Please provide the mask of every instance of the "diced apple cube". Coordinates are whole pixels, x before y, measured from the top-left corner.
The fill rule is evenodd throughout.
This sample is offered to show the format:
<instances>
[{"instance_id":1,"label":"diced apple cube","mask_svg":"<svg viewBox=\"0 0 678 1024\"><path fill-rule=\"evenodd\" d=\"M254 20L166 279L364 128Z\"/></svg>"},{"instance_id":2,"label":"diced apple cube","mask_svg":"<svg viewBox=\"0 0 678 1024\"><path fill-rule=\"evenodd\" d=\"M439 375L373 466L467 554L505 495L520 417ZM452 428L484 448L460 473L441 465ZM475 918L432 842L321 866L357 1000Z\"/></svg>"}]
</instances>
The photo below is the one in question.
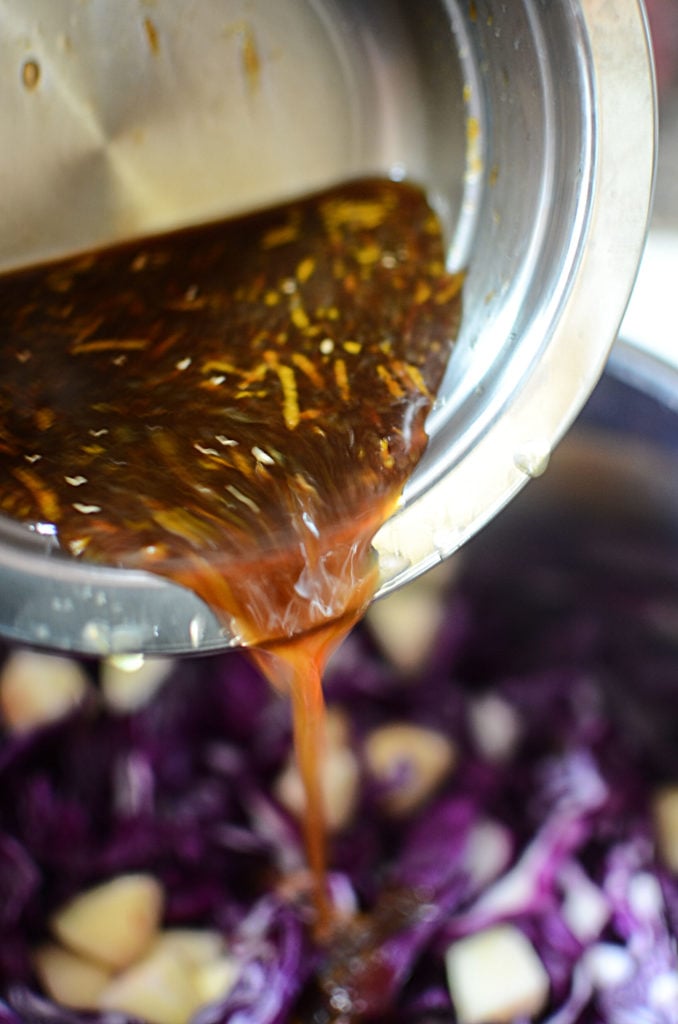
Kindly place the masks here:
<instances>
[{"instance_id":1,"label":"diced apple cube","mask_svg":"<svg viewBox=\"0 0 678 1024\"><path fill-rule=\"evenodd\" d=\"M101 1009L117 1011L139 1017L151 1024L186 1024L201 1003L194 977L195 967L176 950L160 948L115 977L99 996L99 1005Z\"/></svg>"},{"instance_id":2,"label":"diced apple cube","mask_svg":"<svg viewBox=\"0 0 678 1024\"><path fill-rule=\"evenodd\" d=\"M150 658L124 656L107 659L102 663L100 679L103 694L107 703L112 709L123 713L136 711L150 701L169 676L174 666L173 659L156 657Z\"/></svg>"},{"instance_id":3,"label":"diced apple cube","mask_svg":"<svg viewBox=\"0 0 678 1024\"><path fill-rule=\"evenodd\" d=\"M459 1024L508 1024L518 1018L534 1018L544 1009L549 995L549 980L547 972L532 945L523 933L512 924L500 924L459 940L450 946L446 955L448 986Z\"/></svg>"},{"instance_id":4,"label":"diced apple cube","mask_svg":"<svg viewBox=\"0 0 678 1024\"><path fill-rule=\"evenodd\" d=\"M493 694L475 700L470 709L470 725L479 752L490 761L497 763L504 763L512 757L520 740L523 729L518 713L508 702Z\"/></svg>"},{"instance_id":5,"label":"diced apple cube","mask_svg":"<svg viewBox=\"0 0 678 1024\"><path fill-rule=\"evenodd\" d=\"M65 946L110 968L120 970L131 964L147 951L157 934L163 908L163 890L156 879L147 874L131 874L121 876L80 894L56 913L51 922L52 932Z\"/></svg>"},{"instance_id":6,"label":"diced apple cube","mask_svg":"<svg viewBox=\"0 0 678 1024\"><path fill-rule=\"evenodd\" d=\"M368 769L375 779L385 787L384 803L388 811L395 816L408 814L428 799L454 767L456 760L456 750L451 741L441 733L430 728L407 723L389 723L374 730L365 738L364 753Z\"/></svg>"},{"instance_id":7,"label":"diced apple cube","mask_svg":"<svg viewBox=\"0 0 678 1024\"><path fill-rule=\"evenodd\" d=\"M40 947L34 952L33 959L36 973L47 994L57 1002L72 1009L93 1010L97 1008L100 995L110 980L110 971L56 944L49 943Z\"/></svg>"},{"instance_id":8,"label":"diced apple cube","mask_svg":"<svg viewBox=\"0 0 678 1024\"><path fill-rule=\"evenodd\" d=\"M653 812L656 838L659 855L667 867L672 871L678 873L678 784L661 788L655 795L653 802Z\"/></svg>"},{"instance_id":9,"label":"diced apple cube","mask_svg":"<svg viewBox=\"0 0 678 1024\"><path fill-rule=\"evenodd\" d=\"M2 668L0 675L0 715L6 727L16 733L22 733L59 719L70 711L83 700L88 688L88 679L83 667L73 659L25 650L18 650L9 655Z\"/></svg>"},{"instance_id":10,"label":"diced apple cube","mask_svg":"<svg viewBox=\"0 0 678 1024\"><path fill-rule=\"evenodd\" d=\"M368 623L385 656L399 671L408 676L413 675L425 662L430 653L435 637L441 626L444 614L444 606L440 597L431 590L420 588L417 581L376 602L371 607L368 614Z\"/></svg>"}]
</instances>

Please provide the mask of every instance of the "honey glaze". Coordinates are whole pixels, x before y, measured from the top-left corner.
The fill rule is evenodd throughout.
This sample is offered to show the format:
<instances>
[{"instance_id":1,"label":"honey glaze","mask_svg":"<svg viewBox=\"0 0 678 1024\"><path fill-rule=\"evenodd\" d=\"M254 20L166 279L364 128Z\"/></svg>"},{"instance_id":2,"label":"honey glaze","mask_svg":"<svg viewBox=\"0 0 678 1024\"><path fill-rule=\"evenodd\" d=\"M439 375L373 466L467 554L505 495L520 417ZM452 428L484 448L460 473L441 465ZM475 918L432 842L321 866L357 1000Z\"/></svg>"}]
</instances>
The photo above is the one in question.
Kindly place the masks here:
<instances>
[{"instance_id":1,"label":"honey glaze","mask_svg":"<svg viewBox=\"0 0 678 1024\"><path fill-rule=\"evenodd\" d=\"M326 658L365 609L377 584L369 547L375 532L390 514L426 445L425 420L445 369L459 322L461 277L446 272L441 228L422 191L409 184L369 178L270 209L7 274L0 278L0 512L35 527L54 529L63 551L94 562L153 571L193 589L251 650L269 679L292 697L296 749L308 799L307 845L310 864L320 881L324 870L322 803L318 778L323 710L321 677Z\"/></svg>"}]
</instances>

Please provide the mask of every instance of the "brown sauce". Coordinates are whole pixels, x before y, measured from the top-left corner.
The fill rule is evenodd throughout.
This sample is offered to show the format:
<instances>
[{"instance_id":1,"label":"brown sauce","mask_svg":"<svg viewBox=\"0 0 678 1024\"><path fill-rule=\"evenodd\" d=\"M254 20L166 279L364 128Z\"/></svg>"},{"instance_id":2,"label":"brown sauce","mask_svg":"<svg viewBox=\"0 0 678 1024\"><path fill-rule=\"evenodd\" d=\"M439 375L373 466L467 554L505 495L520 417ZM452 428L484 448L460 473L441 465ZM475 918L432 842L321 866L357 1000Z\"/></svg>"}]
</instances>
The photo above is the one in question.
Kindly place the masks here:
<instances>
[{"instance_id":1,"label":"brown sauce","mask_svg":"<svg viewBox=\"0 0 678 1024\"><path fill-rule=\"evenodd\" d=\"M308 797L306 835L309 861L319 880L325 867L321 801L317 771L323 711L321 676L328 655L363 611L375 588L370 541L393 509L427 442L423 424L445 369L459 320L461 278L446 272L440 226L421 191L408 184L366 179L259 213L152 238L0 277L0 512L28 524L52 523L64 552L100 563L151 570L194 589L247 645L272 682L292 697L296 749Z\"/></svg>"}]
</instances>

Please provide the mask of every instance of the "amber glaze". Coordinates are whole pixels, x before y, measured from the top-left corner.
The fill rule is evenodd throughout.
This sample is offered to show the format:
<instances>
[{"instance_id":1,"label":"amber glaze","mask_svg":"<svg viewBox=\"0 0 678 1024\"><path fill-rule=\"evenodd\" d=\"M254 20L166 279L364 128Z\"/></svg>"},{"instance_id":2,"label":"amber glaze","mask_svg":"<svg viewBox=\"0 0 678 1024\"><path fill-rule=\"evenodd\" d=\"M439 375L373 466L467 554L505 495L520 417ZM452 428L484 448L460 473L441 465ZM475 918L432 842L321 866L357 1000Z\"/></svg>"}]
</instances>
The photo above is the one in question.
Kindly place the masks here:
<instances>
[{"instance_id":1,"label":"amber glaze","mask_svg":"<svg viewBox=\"0 0 678 1024\"><path fill-rule=\"evenodd\" d=\"M321 880L325 859L319 777L323 707L321 679L327 655L361 614L375 589L370 540L393 509L426 444L424 424L447 363L459 320L461 277L446 272L440 226L422 192L412 185L376 179L355 182L251 215L179 231L5 275L0 280L0 511L30 525L53 524L63 552L96 562L155 571L195 590L248 646L272 682L292 696L295 743L308 798L306 837L310 865Z\"/></svg>"}]
</instances>

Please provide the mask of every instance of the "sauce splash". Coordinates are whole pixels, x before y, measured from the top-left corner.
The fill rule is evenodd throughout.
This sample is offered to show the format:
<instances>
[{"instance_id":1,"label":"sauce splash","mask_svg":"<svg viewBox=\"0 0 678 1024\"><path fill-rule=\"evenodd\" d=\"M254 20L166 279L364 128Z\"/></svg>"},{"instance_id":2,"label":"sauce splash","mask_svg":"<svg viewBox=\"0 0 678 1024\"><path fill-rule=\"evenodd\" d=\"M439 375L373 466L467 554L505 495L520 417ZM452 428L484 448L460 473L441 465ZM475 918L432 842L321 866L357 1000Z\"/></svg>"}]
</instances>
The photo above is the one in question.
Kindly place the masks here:
<instances>
[{"instance_id":1,"label":"sauce splash","mask_svg":"<svg viewBox=\"0 0 678 1024\"><path fill-rule=\"evenodd\" d=\"M65 552L100 563L150 570L192 588L247 645L270 680L292 697L295 743L308 798L307 845L310 863L319 881L324 871L322 800L318 778L323 709L321 677L328 656L365 609L377 585L369 548L375 532L390 514L426 445L425 421L446 366L459 321L461 278L446 271L441 227L419 188L370 178L250 215L180 231L5 275L0 280L0 512L29 524L52 523ZM320 893L320 917L328 912Z\"/></svg>"}]
</instances>

